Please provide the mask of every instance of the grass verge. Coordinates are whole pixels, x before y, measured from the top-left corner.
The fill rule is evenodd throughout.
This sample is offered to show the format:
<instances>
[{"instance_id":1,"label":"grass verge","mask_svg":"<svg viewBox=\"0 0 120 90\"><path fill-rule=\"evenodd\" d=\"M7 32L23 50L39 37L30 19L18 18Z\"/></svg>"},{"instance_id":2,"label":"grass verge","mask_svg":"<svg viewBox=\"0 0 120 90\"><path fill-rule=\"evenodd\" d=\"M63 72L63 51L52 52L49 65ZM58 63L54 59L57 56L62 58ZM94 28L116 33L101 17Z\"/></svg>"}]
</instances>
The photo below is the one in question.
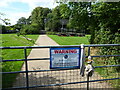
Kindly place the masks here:
<instances>
[{"instance_id":1,"label":"grass verge","mask_svg":"<svg viewBox=\"0 0 120 90\"><path fill-rule=\"evenodd\" d=\"M7 47L12 46L30 46L34 45L33 41L37 41L36 40L38 37L38 35L26 35L26 37L32 39L32 41L26 39L22 36L19 36L19 37L15 34L0 34L2 38L2 40L1 39L0 41L2 41L2 44L1 46ZM24 50L20 49L4 49L6 50L2 50L2 53L0 57L2 58L2 60L20 59L24 59ZM20 71L23 63L23 61L14 61L12 62L3 62L2 65L2 72L9 72L16 71ZM9 74L5 74L3 75L2 76L2 86L3 88L12 87L12 85L15 80L17 74L11 74L13 75ZM29 55L29 54L31 50L29 50L31 49L27 50L27 55Z\"/></svg>"}]
</instances>

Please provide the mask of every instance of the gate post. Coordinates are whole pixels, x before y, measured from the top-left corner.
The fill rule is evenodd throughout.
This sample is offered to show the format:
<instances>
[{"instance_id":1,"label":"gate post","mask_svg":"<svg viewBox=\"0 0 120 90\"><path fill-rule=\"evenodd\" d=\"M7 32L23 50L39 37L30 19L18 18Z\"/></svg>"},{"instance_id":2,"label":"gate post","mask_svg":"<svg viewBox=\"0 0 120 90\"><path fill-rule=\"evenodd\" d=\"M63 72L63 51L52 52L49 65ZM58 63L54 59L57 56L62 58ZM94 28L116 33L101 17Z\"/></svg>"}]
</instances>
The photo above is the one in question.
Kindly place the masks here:
<instances>
[{"instance_id":1,"label":"gate post","mask_svg":"<svg viewBox=\"0 0 120 90\"><path fill-rule=\"evenodd\" d=\"M88 56L90 56L90 45L88 48Z\"/></svg>"},{"instance_id":2,"label":"gate post","mask_svg":"<svg viewBox=\"0 0 120 90\"><path fill-rule=\"evenodd\" d=\"M25 60L25 64L26 76L26 84L27 90L29 90L29 82L28 73L28 69L27 56L27 51L25 46L24 51Z\"/></svg>"},{"instance_id":3,"label":"gate post","mask_svg":"<svg viewBox=\"0 0 120 90\"><path fill-rule=\"evenodd\" d=\"M80 67L80 74L83 78L84 75L85 65L84 66L85 58L85 53L84 48L85 50L84 45L85 44L81 44L81 51L80 62L81 60Z\"/></svg>"},{"instance_id":4,"label":"gate post","mask_svg":"<svg viewBox=\"0 0 120 90\"><path fill-rule=\"evenodd\" d=\"M89 74L87 74L87 90L89 90ZM88 57L90 54L90 47L88 47Z\"/></svg>"},{"instance_id":5,"label":"gate post","mask_svg":"<svg viewBox=\"0 0 120 90\"><path fill-rule=\"evenodd\" d=\"M87 90L89 90L89 73L87 76ZM90 47L88 47L88 56L90 56Z\"/></svg>"}]
</instances>

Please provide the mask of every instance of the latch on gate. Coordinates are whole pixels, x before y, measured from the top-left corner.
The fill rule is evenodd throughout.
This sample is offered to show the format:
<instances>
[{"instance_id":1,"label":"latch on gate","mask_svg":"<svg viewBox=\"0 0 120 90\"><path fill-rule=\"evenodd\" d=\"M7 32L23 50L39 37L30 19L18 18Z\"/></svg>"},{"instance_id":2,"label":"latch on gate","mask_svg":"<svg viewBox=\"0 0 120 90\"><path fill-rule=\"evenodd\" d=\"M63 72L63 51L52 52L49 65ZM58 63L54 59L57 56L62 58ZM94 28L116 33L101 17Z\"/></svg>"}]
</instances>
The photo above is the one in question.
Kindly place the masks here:
<instances>
[{"instance_id":1,"label":"latch on gate","mask_svg":"<svg viewBox=\"0 0 120 90\"><path fill-rule=\"evenodd\" d=\"M87 64L89 64L85 66L85 72L86 76L91 77L94 73L94 66L91 64L94 62L91 57L92 56L88 56L88 59Z\"/></svg>"},{"instance_id":2,"label":"latch on gate","mask_svg":"<svg viewBox=\"0 0 120 90\"><path fill-rule=\"evenodd\" d=\"M89 64L85 66L85 73L87 77L87 90L89 90L89 77L91 77L94 73L94 68L92 64L94 62L91 57L92 56L88 56L87 64Z\"/></svg>"}]
</instances>

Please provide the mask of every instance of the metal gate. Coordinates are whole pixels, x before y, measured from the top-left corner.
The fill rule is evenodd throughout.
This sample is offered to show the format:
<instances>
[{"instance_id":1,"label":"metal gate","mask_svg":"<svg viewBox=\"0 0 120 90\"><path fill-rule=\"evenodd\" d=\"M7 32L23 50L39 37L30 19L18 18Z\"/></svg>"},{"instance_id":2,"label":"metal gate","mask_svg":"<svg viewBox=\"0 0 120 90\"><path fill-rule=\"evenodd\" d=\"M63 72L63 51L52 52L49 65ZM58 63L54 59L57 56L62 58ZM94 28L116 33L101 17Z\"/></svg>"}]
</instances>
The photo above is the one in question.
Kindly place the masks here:
<instances>
[{"instance_id":1,"label":"metal gate","mask_svg":"<svg viewBox=\"0 0 120 90\"><path fill-rule=\"evenodd\" d=\"M86 90L93 89L101 88L108 89L112 89L117 87L120 88L120 72L115 71L117 70L116 68L120 67L120 65L112 65L98 66L100 65L95 66L95 72L93 76L88 79L87 78L86 76L82 77L81 75L80 77L80 69L52 69L42 70L39 68L34 68L33 66L33 70L29 70L29 65L28 63L34 60L35 61L40 61L41 59L41 63L40 63L41 65L44 60L47 66L49 63L49 59L51 58L34 58L28 59L27 56L27 49L39 49L48 48L48 49L52 47L56 48L61 47L61 48L74 47L80 47L80 45L68 45L70 46L64 45L66 46L41 46L15 47L0 47L2 49L23 49L24 51L24 59L5 60L2 60L2 62L17 62L24 61L24 64L25 70L18 71L12 72L1 72L3 77L8 74L12 79L13 77L14 82L12 82L12 86L5 87L5 89L3 86L2 90L13 89L27 89L33 90L46 89L68 89L72 90L77 89L88 89ZM120 45L120 44L102 44L100 45L84 45L86 51L85 58L87 58L90 54L96 61L99 58L115 57L119 57L120 55L97 55L91 54L91 47L103 47L112 46L119 47ZM10 83L11 83L8 79L8 83L4 83L4 86L6 86ZM114 87L112 84L114 83ZM115 84L116 85L118 86L115 87ZM104 63L104 61L101 62ZM105 73L105 74L102 73L106 72ZM4 81L3 79L2 81Z\"/></svg>"}]
</instances>

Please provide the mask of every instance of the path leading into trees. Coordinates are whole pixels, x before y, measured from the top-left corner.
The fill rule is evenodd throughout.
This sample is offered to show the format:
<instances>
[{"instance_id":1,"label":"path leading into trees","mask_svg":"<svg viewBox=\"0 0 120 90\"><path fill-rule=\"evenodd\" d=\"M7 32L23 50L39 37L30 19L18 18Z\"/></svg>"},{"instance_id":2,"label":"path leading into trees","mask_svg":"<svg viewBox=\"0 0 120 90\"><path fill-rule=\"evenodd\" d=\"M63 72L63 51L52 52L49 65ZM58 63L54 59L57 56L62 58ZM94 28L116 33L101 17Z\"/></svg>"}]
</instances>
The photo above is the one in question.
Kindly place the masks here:
<instances>
[{"instance_id":1,"label":"path leading into trees","mask_svg":"<svg viewBox=\"0 0 120 90\"><path fill-rule=\"evenodd\" d=\"M53 71L36 72L32 72L28 73L29 75L29 81L30 85L29 86L43 85L54 84L65 83L76 82L85 81L86 79L86 77L82 77L78 74L80 74L80 70L78 69L74 69L76 70L69 70ZM28 61L28 70L32 71L37 70L49 70L49 66L50 64L49 60L34 60L32 61ZM36 49L32 49L28 57L28 59L37 58L48 58L50 57L49 52L49 48L38 48ZM37 40L35 46L57 46L60 44L58 44L46 35L40 35ZM19 86L23 87L26 86L26 74L24 73L22 73L17 76L15 84L14 83L13 87ZM79 84L75 84L58 86L48 87L50 88L54 88L52 87L57 88L87 88L86 83L83 83ZM105 82L94 82L90 83L90 88L111 88L109 84ZM95 72L95 73L90 79L90 80L94 80L103 79L99 74ZM22 71L25 71L25 64L23 64ZM30 90L34 90L33 88Z\"/></svg>"}]
</instances>

